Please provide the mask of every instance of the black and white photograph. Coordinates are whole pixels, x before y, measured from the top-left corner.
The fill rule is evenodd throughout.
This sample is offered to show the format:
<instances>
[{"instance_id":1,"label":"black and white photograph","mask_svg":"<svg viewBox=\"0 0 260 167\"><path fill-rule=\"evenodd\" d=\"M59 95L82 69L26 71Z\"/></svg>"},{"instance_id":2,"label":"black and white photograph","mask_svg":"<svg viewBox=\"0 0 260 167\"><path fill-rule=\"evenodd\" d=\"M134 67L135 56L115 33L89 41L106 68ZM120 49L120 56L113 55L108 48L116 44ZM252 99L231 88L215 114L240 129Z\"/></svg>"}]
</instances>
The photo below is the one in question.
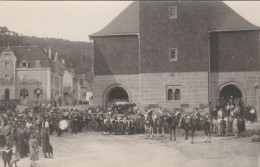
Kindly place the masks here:
<instances>
[{"instance_id":1,"label":"black and white photograph","mask_svg":"<svg viewBox=\"0 0 260 167\"><path fill-rule=\"evenodd\" d=\"M260 1L0 1L0 167L260 167Z\"/></svg>"}]
</instances>

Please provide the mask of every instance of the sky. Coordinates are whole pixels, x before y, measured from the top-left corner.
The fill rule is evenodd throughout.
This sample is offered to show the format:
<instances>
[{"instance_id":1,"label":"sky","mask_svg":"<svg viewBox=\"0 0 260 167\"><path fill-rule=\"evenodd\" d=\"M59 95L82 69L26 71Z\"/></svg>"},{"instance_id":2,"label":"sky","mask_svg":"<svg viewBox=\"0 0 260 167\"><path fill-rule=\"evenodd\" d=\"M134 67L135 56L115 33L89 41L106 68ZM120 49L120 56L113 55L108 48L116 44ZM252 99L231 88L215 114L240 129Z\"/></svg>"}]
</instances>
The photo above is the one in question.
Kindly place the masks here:
<instances>
[{"instance_id":1,"label":"sky","mask_svg":"<svg viewBox=\"0 0 260 167\"><path fill-rule=\"evenodd\" d=\"M0 1L0 26L5 26L9 28L9 30L25 35L32 36L54 38L61 38L76 41L89 41L89 35L98 31L105 26L124 9L132 2L130 1L59 1ZM226 1L225 3L253 24L260 26L260 1Z\"/></svg>"}]
</instances>

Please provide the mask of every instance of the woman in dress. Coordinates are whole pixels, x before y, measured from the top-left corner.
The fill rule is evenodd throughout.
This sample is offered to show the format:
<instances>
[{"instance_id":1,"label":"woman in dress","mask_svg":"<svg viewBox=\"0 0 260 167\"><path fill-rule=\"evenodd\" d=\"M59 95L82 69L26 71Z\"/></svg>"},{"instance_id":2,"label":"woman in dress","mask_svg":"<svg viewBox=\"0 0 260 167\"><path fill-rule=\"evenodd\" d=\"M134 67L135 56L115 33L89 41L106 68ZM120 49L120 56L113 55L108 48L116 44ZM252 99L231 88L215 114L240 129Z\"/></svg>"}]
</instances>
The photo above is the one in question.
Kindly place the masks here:
<instances>
[{"instance_id":1,"label":"woman in dress","mask_svg":"<svg viewBox=\"0 0 260 167\"><path fill-rule=\"evenodd\" d=\"M12 154L12 158L11 161L12 159L11 166L14 164L15 164L15 167L17 167L17 161L21 160L20 159L19 152L18 154L17 147L17 143L15 142L13 142Z\"/></svg>"},{"instance_id":2,"label":"woman in dress","mask_svg":"<svg viewBox=\"0 0 260 167\"><path fill-rule=\"evenodd\" d=\"M38 161L39 159L38 152L39 154L38 144L37 139L33 138L29 140L30 154L31 166L29 167L35 167L36 165L35 161Z\"/></svg>"}]
</instances>

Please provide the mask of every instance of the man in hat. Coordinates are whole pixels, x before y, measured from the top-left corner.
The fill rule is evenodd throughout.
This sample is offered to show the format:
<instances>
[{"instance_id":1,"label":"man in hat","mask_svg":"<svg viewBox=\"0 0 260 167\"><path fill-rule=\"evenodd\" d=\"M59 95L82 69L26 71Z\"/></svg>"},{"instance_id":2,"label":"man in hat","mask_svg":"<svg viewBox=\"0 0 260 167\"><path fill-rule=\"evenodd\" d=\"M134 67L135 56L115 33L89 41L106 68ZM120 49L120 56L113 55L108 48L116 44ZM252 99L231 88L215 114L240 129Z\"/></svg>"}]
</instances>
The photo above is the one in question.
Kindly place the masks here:
<instances>
[{"instance_id":1,"label":"man in hat","mask_svg":"<svg viewBox=\"0 0 260 167\"><path fill-rule=\"evenodd\" d=\"M12 121L8 120L7 125L4 127L3 132L3 133L5 137L6 143L7 143L9 139L9 135L10 135L12 129L11 122Z\"/></svg>"}]
</instances>

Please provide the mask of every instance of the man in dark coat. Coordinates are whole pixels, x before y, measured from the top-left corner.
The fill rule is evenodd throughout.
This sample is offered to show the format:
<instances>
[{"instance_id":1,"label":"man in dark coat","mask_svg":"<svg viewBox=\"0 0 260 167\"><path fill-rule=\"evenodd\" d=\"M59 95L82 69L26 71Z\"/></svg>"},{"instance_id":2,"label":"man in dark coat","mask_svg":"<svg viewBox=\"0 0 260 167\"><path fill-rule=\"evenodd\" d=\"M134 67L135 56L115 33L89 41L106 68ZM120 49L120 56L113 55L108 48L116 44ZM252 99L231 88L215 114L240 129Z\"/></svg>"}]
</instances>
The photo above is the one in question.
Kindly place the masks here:
<instances>
[{"instance_id":1,"label":"man in dark coat","mask_svg":"<svg viewBox=\"0 0 260 167\"><path fill-rule=\"evenodd\" d=\"M21 158L24 158L22 157L27 156L26 149L25 137L25 133L24 126L23 126L19 128L18 129L17 134L18 140L17 145L18 143L17 150Z\"/></svg>"},{"instance_id":2,"label":"man in dark coat","mask_svg":"<svg viewBox=\"0 0 260 167\"><path fill-rule=\"evenodd\" d=\"M51 154L53 155L53 152L52 147L50 143L49 138L48 129L46 128L42 134L42 150L44 154L44 158L47 158L46 153L48 153L49 155L49 157L51 157L50 153Z\"/></svg>"}]
</instances>

